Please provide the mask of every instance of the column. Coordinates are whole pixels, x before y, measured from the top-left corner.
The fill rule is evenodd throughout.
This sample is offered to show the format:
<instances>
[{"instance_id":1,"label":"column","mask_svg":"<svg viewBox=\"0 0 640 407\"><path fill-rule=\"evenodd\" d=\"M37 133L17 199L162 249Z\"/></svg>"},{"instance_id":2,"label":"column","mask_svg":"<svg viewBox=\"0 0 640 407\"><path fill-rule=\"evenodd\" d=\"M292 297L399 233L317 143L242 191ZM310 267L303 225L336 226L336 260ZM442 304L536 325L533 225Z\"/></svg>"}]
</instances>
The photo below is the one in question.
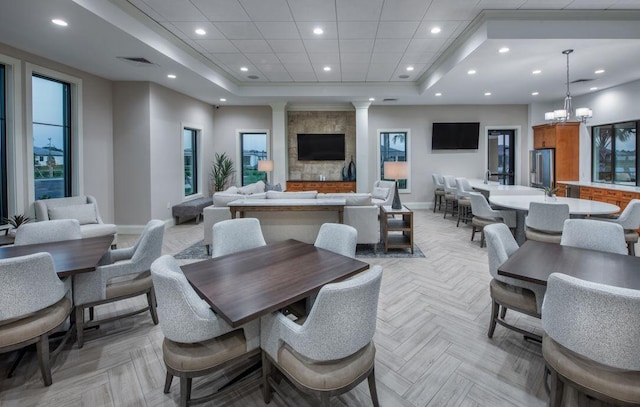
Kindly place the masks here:
<instances>
[{"instance_id":1,"label":"column","mask_svg":"<svg viewBox=\"0 0 640 407\"><path fill-rule=\"evenodd\" d=\"M371 103L369 102L351 102L356 110L356 170L357 192L369 192L373 181L370 176L370 161L369 152L370 148L368 122L368 109Z\"/></svg>"},{"instance_id":2,"label":"column","mask_svg":"<svg viewBox=\"0 0 640 407\"><path fill-rule=\"evenodd\" d=\"M271 146L271 157L274 162L274 168L271 182L275 184L280 183L283 189L286 188L286 181L288 177L288 161L287 134L286 128L287 122L286 106L288 102L276 102L270 104L272 111L272 123Z\"/></svg>"}]
</instances>

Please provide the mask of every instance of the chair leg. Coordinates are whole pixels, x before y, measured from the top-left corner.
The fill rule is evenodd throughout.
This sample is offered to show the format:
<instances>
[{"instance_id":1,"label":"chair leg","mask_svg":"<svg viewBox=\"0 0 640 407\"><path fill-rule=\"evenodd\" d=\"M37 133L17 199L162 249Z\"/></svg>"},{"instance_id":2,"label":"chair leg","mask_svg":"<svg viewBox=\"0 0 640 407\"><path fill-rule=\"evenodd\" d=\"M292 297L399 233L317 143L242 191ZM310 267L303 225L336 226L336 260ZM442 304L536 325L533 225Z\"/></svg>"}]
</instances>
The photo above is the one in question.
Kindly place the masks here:
<instances>
[{"instance_id":1,"label":"chair leg","mask_svg":"<svg viewBox=\"0 0 640 407\"><path fill-rule=\"evenodd\" d=\"M265 404L269 404L271 400L272 390L268 379L271 374L272 367L270 362L267 357L264 351L262 351L262 379L263 383L262 384L263 400Z\"/></svg>"},{"instance_id":2,"label":"chair leg","mask_svg":"<svg viewBox=\"0 0 640 407\"><path fill-rule=\"evenodd\" d=\"M632 256L635 256L635 243L633 242L629 242L627 243L628 249L628 254Z\"/></svg>"},{"instance_id":3,"label":"chair leg","mask_svg":"<svg viewBox=\"0 0 640 407\"><path fill-rule=\"evenodd\" d=\"M476 231L476 226L472 226L471 242L472 241L473 241L475 237L475 234L477 230Z\"/></svg>"},{"instance_id":4,"label":"chair leg","mask_svg":"<svg viewBox=\"0 0 640 407\"><path fill-rule=\"evenodd\" d=\"M89 307L89 320L92 321L94 320L95 315L94 311L94 307Z\"/></svg>"},{"instance_id":5,"label":"chair leg","mask_svg":"<svg viewBox=\"0 0 640 407\"><path fill-rule=\"evenodd\" d=\"M206 254L209 256L211 254L210 251L210 245L206 244L208 245L205 245L206 250Z\"/></svg>"},{"instance_id":6,"label":"chair leg","mask_svg":"<svg viewBox=\"0 0 640 407\"><path fill-rule=\"evenodd\" d=\"M75 318L77 337L78 347L79 349L83 347L83 343L84 321L84 307L81 305L76 305L75 310Z\"/></svg>"},{"instance_id":7,"label":"chair leg","mask_svg":"<svg viewBox=\"0 0 640 407\"><path fill-rule=\"evenodd\" d=\"M459 224L462 216L462 212L459 207L457 220L456 227L459 227Z\"/></svg>"},{"instance_id":8,"label":"chair leg","mask_svg":"<svg viewBox=\"0 0 640 407\"><path fill-rule=\"evenodd\" d=\"M23 358L26 353L27 349L26 346L18 351L18 354L15 360L10 368L6 377L9 378L13 377L13 375L18 366L20 362Z\"/></svg>"},{"instance_id":9,"label":"chair leg","mask_svg":"<svg viewBox=\"0 0 640 407\"><path fill-rule=\"evenodd\" d=\"M191 396L191 391L192 379L185 377L180 377L180 404L179 402L180 407L187 407L189 403Z\"/></svg>"},{"instance_id":10,"label":"chair leg","mask_svg":"<svg viewBox=\"0 0 640 407\"><path fill-rule=\"evenodd\" d=\"M167 371L165 383L164 388L164 390L163 390L165 394L169 393L173 378L173 375Z\"/></svg>"},{"instance_id":11,"label":"chair leg","mask_svg":"<svg viewBox=\"0 0 640 407\"><path fill-rule=\"evenodd\" d=\"M324 392L320 394L320 401L319 406L324 407L330 407L330 397L328 393Z\"/></svg>"},{"instance_id":12,"label":"chair leg","mask_svg":"<svg viewBox=\"0 0 640 407\"><path fill-rule=\"evenodd\" d=\"M488 333L488 337L492 339L496 326L496 320L498 316L499 308L499 306L497 302L492 298L491 318Z\"/></svg>"},{"instance_id":13,"label":"chair leg","mask_svg":"<svg viewBox=\"0 0 640 407\"><path fill-rule=\"evenodd\" d=\"M436 211L436 209L438 197L437 195L434 195L434 200L433 213L437 212Z\"/></svg>"},{"instance_id":14,"label":"chair leg","mask_svg":"<svg viewBox=\"0 0 640 407\"><path fill-rule=\"evenodd\" d=\"M483 228L481 231L481 242L480 246L481 248L485 247L485 236Z\"/></svg>"},{"instance_id":15,"label":"chair leg","mask_svg":"<svg viewBox=\"0 0 640 407\"><path fill-rule=\"evenodd\" d=\"M504 319L506 317L507 309L506 307L502 306L501 309L500 315L500 319Z\"/></svg>"},{"instance_id":16,"label":"chair leg","mask_svg":"<svg viewBox=\"0 0 640 407\"><path fill-rule=\"evenodd\" d=\"M374 368L373 368L370 373L368 377L368 383L372 401L374 407L379 407L378 395L377 394L376 384L375 377Z\"/></svg>"},{"instance_id":17,"label":"chair leg","mask_svg":"<svg viewBox=\"0 0 640 407\"><path fill-rule=\"evenodd\" d=\"M551 391L549 403L549 407L557 407L561 406L563 396L564 384L558 376L557 372L553 370L551 372Z\"/></svg>"},{"instance_id":18,"label":"chair leg","mask_svg":"<svg viewBox=\"0 0 640 407\"><path fill-rule=\"evenodd\" d=\"M50 364L49 339L47 334L40 336L40 340L36 343L38 359L41 372L45 386L50 386L52 383L52 378Z\"/></svg>"},{"instance_id":19,"label":"chair leg","mask_svg":"<svg viewBox=\"0 0 640 407\"><path fill-rule=\"evenodd\" d=\"M146 294L149 308L152 319L154 325L158 325L158 321L156 305L156 300L154 288L152 287Z\"/></svg>"}]
</instances>

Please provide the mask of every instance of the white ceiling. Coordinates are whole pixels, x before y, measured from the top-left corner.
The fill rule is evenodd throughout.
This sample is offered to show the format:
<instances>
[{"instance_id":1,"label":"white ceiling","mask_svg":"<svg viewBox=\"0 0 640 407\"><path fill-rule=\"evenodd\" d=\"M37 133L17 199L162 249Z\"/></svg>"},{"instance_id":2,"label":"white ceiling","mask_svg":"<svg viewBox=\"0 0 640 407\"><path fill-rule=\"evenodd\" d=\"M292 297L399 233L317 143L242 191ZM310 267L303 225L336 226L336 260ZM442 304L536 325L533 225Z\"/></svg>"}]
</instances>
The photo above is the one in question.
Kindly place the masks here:
<instances>
[{"instance_id":1,"label":"white ceiling","mask_svg":"<svg viewBox=\"0 0 640 407\"><path fill-rule=\"evenodd\" d=\"M375 98L374 104L382 104L384 98L399 99L389 104L523 104L560 99L565 94L566 60L561 51L571 47L571 81L584 78L590 81L570 85L573 95L585 94L593 86L603 89L640 78L640 10L640 0L98 0L0 0L0 41L7 44L112 80L152 81L213 104L251 105L281 101L310 104L359 102ZM153 65L139 66L120 60L118 56L147 58ZM64 28L51 24L51 18L64 18L70 25ZM315 27L322 27L324 35L312 34ZM498 54L499 47L510 47L509 53ZM442 29L437 35L429 32L435 25ZM206 30L205 36L194 33L197 27ZM606 69L604 74L594 74L595 69ZM476 75L467 75L469 69L476 69ZM541 74L533 75L533 69L541 69ZM166 78L169 73L177 75L176 79Z\"/></svg>"}]
</instances>

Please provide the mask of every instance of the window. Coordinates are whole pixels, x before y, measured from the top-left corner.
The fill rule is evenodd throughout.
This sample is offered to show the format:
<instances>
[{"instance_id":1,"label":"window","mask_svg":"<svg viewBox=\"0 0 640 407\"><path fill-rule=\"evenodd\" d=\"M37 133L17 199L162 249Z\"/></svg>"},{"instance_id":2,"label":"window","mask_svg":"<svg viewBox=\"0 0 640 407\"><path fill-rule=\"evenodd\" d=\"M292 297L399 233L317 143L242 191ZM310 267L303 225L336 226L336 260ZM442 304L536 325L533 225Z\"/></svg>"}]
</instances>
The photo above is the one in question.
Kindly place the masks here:
<instances>
[{"instance_id":1,"label":"window","mask_svg":"<svg viewBox=\"0 0 640 407\"><path fill-rule=\"evenodd\" d=\"M638 127L640 127L640 121L633 121L592 127L592 180L595 182L603 182L627 185L638 185L636 174L637 172L637 145Z\"/></svg>"},{"instance_id":2,"label":"window","mask_svg":"<svg viewBox=\"0 0 640 407\"><path fill-rule=\"evenodd\" d=\"M258 161L267 159L268 157L267 151L268 139L268 135L265 133L258 133L240 132L241 158L241 184L242 186L254 183L260 180L265 180L265 172L258 171Z\"/></svg>"},{"instance_id":3,"label":"window","mask_svg":"<svg viewBox=\"0 0 640 407\"><path fill-rule=\"evenodd\" d=\"M184 195L187 196L193 195L198 193L198 145L197 136L198 132L196 129L184 128L183 131L183 151L184 173Z\"/></svg>"},{"instance_id":4,"label":"window","mask_svg":"<svg viewBox=\"0 0 640 407\"><path fill-rule=\"evenodd\" d=\"M72 196L71 157L71 84L35 74L32 77L32 114L34 169L34 183L35 199L44 199Z\"/></svg>"},{"instance_id":5,"label":"window","mask_svg":"<svg viewBox=\"0 0 640 407\"><path fill-rule=\"evenodd\" d=\"M384 161L407 161L410 169L410 164L408 155L409 133L408 129L403 131L379 131L380 147L380 159L379 163L380 169L380 179L386 179L384 175ZM398 189L409 193L409 179L398 180ZM411 172L409 168L409 173Z\"/></svg>"},{"instance_id":6,"label":"window","mask_svg":"<svg viewBox=\"0 0 640 407\"><path fill-rule=\"evenodd\" d=\"M8 171L7 162L7 151L6 128L6 103L5 66L0 63L0 218L5 218L9 216L8 211L8 192L7 175Z\"/></svg>"}]
</instances>

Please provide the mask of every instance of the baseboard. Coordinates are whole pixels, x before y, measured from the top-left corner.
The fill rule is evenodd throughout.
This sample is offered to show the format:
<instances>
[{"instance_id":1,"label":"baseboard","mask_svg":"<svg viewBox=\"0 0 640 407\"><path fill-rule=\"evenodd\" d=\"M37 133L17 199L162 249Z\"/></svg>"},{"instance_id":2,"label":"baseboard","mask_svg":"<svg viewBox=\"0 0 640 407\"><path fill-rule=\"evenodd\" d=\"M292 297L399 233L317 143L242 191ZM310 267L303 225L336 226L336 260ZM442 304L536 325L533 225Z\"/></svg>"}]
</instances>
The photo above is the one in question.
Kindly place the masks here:
<instances>
[{"instance_id":1,"label":"baseboard","mask_svg":"<svg viewBox=\"0 0 640 407\"><path fill-rule=\"evenodd\" d=\"M403 205L405 205L412 210L424 210L433 209L434 204L432 203L434 202L402 202Z\"/></svg>"},{"instance_id":2,"label":"baseboard","mask_svg":"<svg viewBox=\"0 0 640 407\"><path fill-rule=\"evenodd\" d=\"M142 233L146 225L117 225L117 234L129 234L138 235ZM170 218L165 220L164 219L165 227L169 227L174 226L174 218Z\"/></svg>"}]
</instances>

